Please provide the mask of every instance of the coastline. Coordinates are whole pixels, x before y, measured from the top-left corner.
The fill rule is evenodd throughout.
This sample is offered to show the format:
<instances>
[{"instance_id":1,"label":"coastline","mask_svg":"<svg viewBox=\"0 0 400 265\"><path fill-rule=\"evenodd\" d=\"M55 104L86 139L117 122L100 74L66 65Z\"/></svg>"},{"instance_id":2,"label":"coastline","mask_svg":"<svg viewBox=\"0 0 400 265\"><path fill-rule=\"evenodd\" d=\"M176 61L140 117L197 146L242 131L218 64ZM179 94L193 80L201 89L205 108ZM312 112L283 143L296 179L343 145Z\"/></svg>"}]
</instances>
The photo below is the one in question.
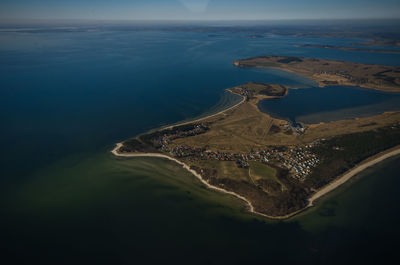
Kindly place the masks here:
<instances>
[{"instance_id":1,"label":"coastline","mask_svg":"<svg viewBox=\"0 0 400 265\"><path fill-rule=\"evenodd\" d=\"M381 162L389 158L400 154L400 146L397 146L390 149L384 151L366 159L361 162L357 165L340 176L319 190L310 197L308 206L306 208L314 206L314 202L334 190L340 186L345 183L353 177L364 170Z\"/></svg>"},{"instance_id":2,"label":"coastline","mask_svg":"<svg viewBox=\"0 0 400 265\"><path fill-rule=\"evenodd\" d=\"M188 165L176 159L166 155L157 153L139 153L133 154L135 153L127 154L122 154L118 152L119 149L122 145L122 143L117 143L115 147L115 148L110 152L116 156L123 157L151 157L162 158L167 159L176 163L180 165L185 169L191 173L204 184L207 188L219 191L228 194L232 195L246 202L250 208L250 212L254 212L254 208L251 203L250 201L249 201L244 197L238 194L212 185L205 181L200 174L198 174L195 170L191 169Z\"/></svg>"},{"instance_id":3,"label":"coastline","mask_svg":"<svg viewBox=\"0 0 400 265\"><path fill-rule=\"evenodd\" d=\"M235 108L239 106L245 102L246 98L243 96L234 92L229 89L225 89L228 91L233 94L240 96L242 99L241 101L226 109L220 111L216 113L208 115L204 117L199 118L195 120L192 120L185 122L175 124L166 126L156 130L163 130L172 129L173 127L185 125L197 122L213 117L217 116Z\"/></svg>"},{"instance_id":4,"label":"coastline","mask_svg":"<svg viewBox=\"0 0 400 265\"><path fill-rule=\"evenodd\" d=\"M318 200L322 197L333 191L345 183L353 177L364 170L381 162L389 158L400 154L400 146L397 146L377 154L364 160L357 165L322 188L312 195L308 200L307 206L289 214L282 216L271 216L255 211L254 207L250 201L244 197L234 192L223 189L212 185L205 181L202 176L192 169L186 164L176 159L166 155L157 153L136 153L124 154L117 152L122 145L122 143L117 143L113 150L110 150L112 154L118 157L151 157L168 159L180 165L192 174L208 188L214 190L227 194L232 195L245 202L248 206L250 213L276 220L282 220L290 218L314 206L314 202Z\"/></svg>"}]
</instances>

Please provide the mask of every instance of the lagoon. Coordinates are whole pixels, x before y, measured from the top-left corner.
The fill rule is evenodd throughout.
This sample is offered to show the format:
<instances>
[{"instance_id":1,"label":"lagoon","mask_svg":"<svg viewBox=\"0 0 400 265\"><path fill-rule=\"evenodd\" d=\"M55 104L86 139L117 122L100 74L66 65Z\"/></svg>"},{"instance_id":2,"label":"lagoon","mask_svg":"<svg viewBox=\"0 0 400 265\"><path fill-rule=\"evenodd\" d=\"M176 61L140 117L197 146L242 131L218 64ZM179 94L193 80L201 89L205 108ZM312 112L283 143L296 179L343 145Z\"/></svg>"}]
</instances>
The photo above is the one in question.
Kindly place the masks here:
<instances>
[{"instance_id":1,"label":"lagoon","mask_svg":"<svg viewBox=\"0 0 400 265\"><path fill-rule=\"evenodd\" d=\"M352 119L358 117L365 117L380 114L386 111L400 110L400 94L396 93L389 93L356 87L336 86L329 86L325 87L316 87L301 89L290 89L288 95L284 98L264 100L258 104L260 110L269 114L277 118L286 119L293 122L316 123L347 119Z\"/></svg>"}]
</instances>

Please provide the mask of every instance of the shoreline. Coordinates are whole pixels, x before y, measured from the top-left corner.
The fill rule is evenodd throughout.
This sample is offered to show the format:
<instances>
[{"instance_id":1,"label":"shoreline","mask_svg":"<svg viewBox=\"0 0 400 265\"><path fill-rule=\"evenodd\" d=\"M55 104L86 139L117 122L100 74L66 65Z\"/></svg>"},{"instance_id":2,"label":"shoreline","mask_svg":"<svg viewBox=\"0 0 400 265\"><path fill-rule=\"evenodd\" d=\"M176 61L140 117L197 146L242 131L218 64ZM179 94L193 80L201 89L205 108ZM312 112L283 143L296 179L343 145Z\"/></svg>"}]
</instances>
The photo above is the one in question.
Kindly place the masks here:
<instances>
[{"instance_id":1,"label":"shoreline","mask_svg":"<svg viewBox=\"0 0 400 265\"><path fill-rule=\"evenodd\" d=\"M174 162L180 165L189 172L197 178L203 184L209 189L218 191L227 194L231 195L245 202L247 205L250 213L256 214L271 219L286 219L292 216L292 214L285 216L271 216L255 211L254 207L250 201L244 197L234 192L226 190L210 184L204 180L202 176L192 169L186 164L176 159L166 155L157 153L138 153L122 154L118 152L119 149L122 145L122 143L117 143L113 150L110 152L114 155L118 157L144 157L163 158ZM293 215L296 214L301 211L293 213Z\"/></svg>"},{"instance_id":2,"label":"shoreline","mask_svg":"<svg viewBox=\"0 0 400 265\"><path fill-rule=\"evenodd\" d=\"M353 177L359 173L370 167L375 165L389 158L400 154L400 146L397 146L381 152L370 157L362 161L354 167L323 187L315 193L309 198L309 204L307 208L314 206L313 203L322 197L341 186Z\"/></svg>"},{"instance_id":3,"label":"shoreline","mask_svg":"<svg viewBox=\"0 0 400 265\"><path fill-rule=\"evenodd\" d=\"M167 159L176 163L180 165L185 169L195 176L203 184L208 188L214 190L220 191L220 192L232 195L246 202L250 208L250 212L254 212L254 208L251 203L250 201L249 201L244 197L234 192L228 191L224 189L214 186L205 181L200 174L198 174L195 170L191 169L188 165L172 157L163 154L157 153L140 153L122 154L118 152L119 149L122 145L122 143L117 143L115 147L115 148L110 152L116 156L121 157L149 157L162 158Z\"/></svg>"},{"instance_id":4,"label":"shoreline","mask_svg":"<svg viewBox=\"0 0 400 265\"><path fill-rule=\"evenodd\" d=\"M278 220L284 220L295 216L300 213L301 213L314 206L314 203L322 197L335 190L344 184L353 177L364 170L381 162L389 158L400 154L400 146L394 147L377 154L364 160L357 165L340 176L319 190L310 197L309 196L307 206L296 211L283 216L271 216L255 211L254 207L250 201L244 197L234 192L226 190L210 184L202 178L202 176L192 169L186 164L176 159L166 155L157 153L133 153L123 154L118 152L119 148L124 144L118 142L112 151L111 149L112 154L118 157L144 157L163 158L174 162L180 165L194 176L209 189L214 190L234 196L247 204L250 213L265 217L269 219Z\"/></svg>"},{"instance_id":5,"label":"shoreline","mask_svg":"<svg viewBox=\"0 0 400 265\"><path fill-rule=\"evenodd\" d=\"M163 130L172 129L173 127L180 126L197 122L213 117L217 116L235 108L239 106L244 103L246 99L245 97L241 95L231 91L230 89L225 89L229 92L236 95L240 96L242 99L241 101L231 106L226 109L220 111L216 113L208 115L204 117L198 118L199 119L184 122L166 126L167 127L162 127L159 129L155 129L161 131Z\"/></svg>"}]
</instances>

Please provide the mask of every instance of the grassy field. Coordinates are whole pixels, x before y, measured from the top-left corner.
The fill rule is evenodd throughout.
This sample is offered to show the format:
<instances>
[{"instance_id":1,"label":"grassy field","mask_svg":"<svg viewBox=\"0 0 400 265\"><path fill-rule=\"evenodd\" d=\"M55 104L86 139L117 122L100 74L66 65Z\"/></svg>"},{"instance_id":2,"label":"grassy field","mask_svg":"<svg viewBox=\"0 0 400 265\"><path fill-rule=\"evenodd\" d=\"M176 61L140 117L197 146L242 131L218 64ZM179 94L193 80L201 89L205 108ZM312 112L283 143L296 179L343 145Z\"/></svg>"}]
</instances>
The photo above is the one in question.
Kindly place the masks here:
<instances>
[{"instance_id":1,"label":"grassy field","mask_svg":"<svg viewBox=\"0 0 400 265\"><path fill-rule=\"evenodd\" d=\"M249 168L239 168L234 161L227 161L205 160L201 160L189 163L201 168L207 168L212 170L216 170L216 179L220 181L228 179L232 181L245 183L251 186L255 189L259 189L266 193L266 194L275 195L281 191L286 189L285 185L278 179L276 169L269 166L260 162L250 161Z\"/></svg>"},{"instance_id":2,"label":"grassy field","mask_svg":"<svg viewBox=\"0 0 400 265\"><path fill-rule=\"evenodd\" d=\"M250 161L249 174L253 182L257 187L261 189L266 193L270 195L276 195L280 192L288 188L278 179L277 174L277 170L267 165L260 162L254 161Z\"/></svg>"},{"instance_id":3,"label":"grassy field","mask_svg":"<svg viewBox=\"0 0 400 265\"><path fill-rule=\"evenodd\" d=\"M249 161L250 168L239 168L234 161L227 161L205 160L199 160L191 164L201 167L209 168L217 170L217 178L229 178L241 181L243 181L255 184L260 180L270 180L274 181L279 182L276 175L277 173L275 169L267 165L260 162L254 161Z\"/></svg>"},{"instance_id":4,"label":"grassy field","mask_svg":"<svg viewBox=\"0 0 400 265\"><path fill-rule=\"evenodd\" d=\"M249 182L250 178L248 173L248 169L241 168L237 167L237 166L234 161L226 161L206 160L199 160L190 164L198 166L204 168L216 169L217 173L217 178L225 178L236 179L234 180Z\"/></svg>"},{"instance_id":5,"label":"grassy field","mask_svg":"<svg viewBox=\"0 0 400 265\"><path fill-rule=\"evenodd\" d=\"M260 162L252 161L248 164L250 164L250 173L255 182L261 179L268 179L277 181L276 174L276 170L273 168L267 165Z\"/></svg>"},{"instance_id":6,"label":"grassy field","mask_svg":"<svg viewBox=\"0 0 400 265\"><path fill-rule=\"evenodd\" d=\"M237 108L228 112L217 121L210 125L210 130L203 134L191 137L176 139L171 144L180 145L184 144L195 147L202 147L207 146L211 149L216 150L232 152L250 152L252 148L262 148L267 145L275 145L296 144L300 143L296 138L283 132L275 133L273 135L269 134L270 129L272 125L281 126L288 122L275 119L264 113L260 112L254 101L251 100L241 105Z\"/></svg>"},{"instance_id":7,"label":"grassy field","mask_svg":"<svg viewBox=\"0 0 400 265\"><path fill-rule=\"evenodd\" d=\"M176 139L171 142L171 146L182 145L186 145L199 148L205 147L209 149L222 151L226 152L247 153L254 149L262 149L266 146L285 146L309 143L317 139L328 138L333 136L366 131L372 130L395 123L400 120L400 112L389 112L382 114L369 117L347 120L333 121L328 123L310 124L305 124L306 130L304 134L295 133L288 131L286 127L289 123L283 120L275 119L260 111L257 106L258 99L252 99L242 104L236 108L209 120L210 122L210 129L205 133L194 136Z\"/></svg>"}]
</instances>

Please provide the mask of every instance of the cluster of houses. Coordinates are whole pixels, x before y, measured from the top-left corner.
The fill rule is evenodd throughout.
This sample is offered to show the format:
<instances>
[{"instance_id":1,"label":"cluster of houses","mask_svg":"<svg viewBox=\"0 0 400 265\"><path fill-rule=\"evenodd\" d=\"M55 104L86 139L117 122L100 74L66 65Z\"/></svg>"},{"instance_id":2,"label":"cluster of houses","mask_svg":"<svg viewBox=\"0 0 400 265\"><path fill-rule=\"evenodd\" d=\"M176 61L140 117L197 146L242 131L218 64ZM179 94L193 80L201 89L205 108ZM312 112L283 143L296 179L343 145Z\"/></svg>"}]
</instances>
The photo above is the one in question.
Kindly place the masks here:
<instances>
[{"instance_id":1,"label":"cluster of houses","mask_svg":"<svg viewBox=\"0 0 400 265\"><path fill-rule=\"evenodd\" d=\"M169 154L174 157L181 158L187 158L202 159L205 149L203 148L196 148L184 145L180 145L174 147L169 150Z\"/></svg>"},{"instance_id":2,"label":"cluster of houses","mask_svg":"<svg viewBox=\"0 0 400 265\"><path fill-rule=\"evenodd\" d=\"M248 100L253 97L253 92L243 87L237 87L238 91L239 90L238 92L240 95L245 97L246 99L247 100Z\"/></svg>"},{"instance_id":3,"label":"cluster of houses","mask_svg":"<svg viewBox=\"0 0 400 265\"><path fill-rule=\"evenodd\" d=\"M167 151L169 150L168 146L170 142L171 141L175 139L180 138L191 136L193 136L204 133L209 129L207 125L204 123L200 123L202 124L197 124L193 125L193 127L188 129L186 128L184 129L174 128L171 130L164 133L164 134L157 137L154 142L154 145L158 147L163 151Z\"/></svg>"},{"instance_id":4,"label":"cluster of houses","mask_svg":"<svg viewBox=\"0 0 400 265\"><path fill-rule=\"evenodd\" d=\"M321 161L316 155L309 151L307 147L296 147L288 150L283 156L284 160L283 165L290 170L294 178L301 180L303 180L310 174L312 169Z\"/></svg>"},{"instance_id":5,"label":"cluster of houses","mask_svg":"<svg viewBox=\"0 0 400 265\"><path fill-rule=\"evenodd\" d=\"M305 146L297 146L292 148L280 147L272 147L268 150L254 151L247 154L239 153L214 151L203 148L195 148L188 146L176 146L169 151L170 155L179 158L184 158L193 161L198 160L234 161L239 168L249 168L249 161L258 161L267 164L276 164L282 167L289 169L293 177L299 180L304 180L311 172L314 167L318 165L320 159L314 154L309 149L319 142L315 142Z\"/></svg>"},{"instance_id":6,"label":"cluster of houses","mask_svg":"<svg viewBox=\"0 0 400 265\"><path fill-rule=\"evenodd\" d=\"M246 154L242 154L227 152L222 152L218 151L208 150L204 148L196 148L188 146L183 145L179 145L172 148L169 152L169 154L175 157L180 158L186 158L190 160L200 159L201 160L206 160L229 161L235 161L238 167L243 168L248 168L249 166L248 161L252 159L251 155Z\"/></svg>"},{"instance_id":7,"label":"cluster of houses","mask_svg":"<svg viewBox=\"0 0 400 265\"><path fill-rule=\"evenodd\" d=\"M395 130L393 129L398 129L399 126L400 128L400 122L393 124L391 127L391 129Z\"/></svg>"},{"instance_id":8,"label":"cluster of houses","mask_svg":"<svg viewBox=\"0 0 400 265\"><path fill-rule=\"evenodd\" d=\"M287 123L289 124L284 124L283 126L286 131L290 131L295 132L299 134L304 134L306 130L306 129L302 124L298 123L293 124Z\"/></svg>"},{"instance_id":9,"label":"cluster of houses","mask_svg":"<svg viewBox=\"0 0 400 265\"><path fill-rule=\"evenodd\" d=\"M309 149L319 142L316 142L311 144L303 146L298 146L291 148L272 148L269 150L258 152L256 156L261 162L268 163L278 164L283 167L289 169L293 177L299 180L304 180L311 172L313 167L317 166L320 161L316 154L312 153Z\"/></svg>"}]
</instances>

